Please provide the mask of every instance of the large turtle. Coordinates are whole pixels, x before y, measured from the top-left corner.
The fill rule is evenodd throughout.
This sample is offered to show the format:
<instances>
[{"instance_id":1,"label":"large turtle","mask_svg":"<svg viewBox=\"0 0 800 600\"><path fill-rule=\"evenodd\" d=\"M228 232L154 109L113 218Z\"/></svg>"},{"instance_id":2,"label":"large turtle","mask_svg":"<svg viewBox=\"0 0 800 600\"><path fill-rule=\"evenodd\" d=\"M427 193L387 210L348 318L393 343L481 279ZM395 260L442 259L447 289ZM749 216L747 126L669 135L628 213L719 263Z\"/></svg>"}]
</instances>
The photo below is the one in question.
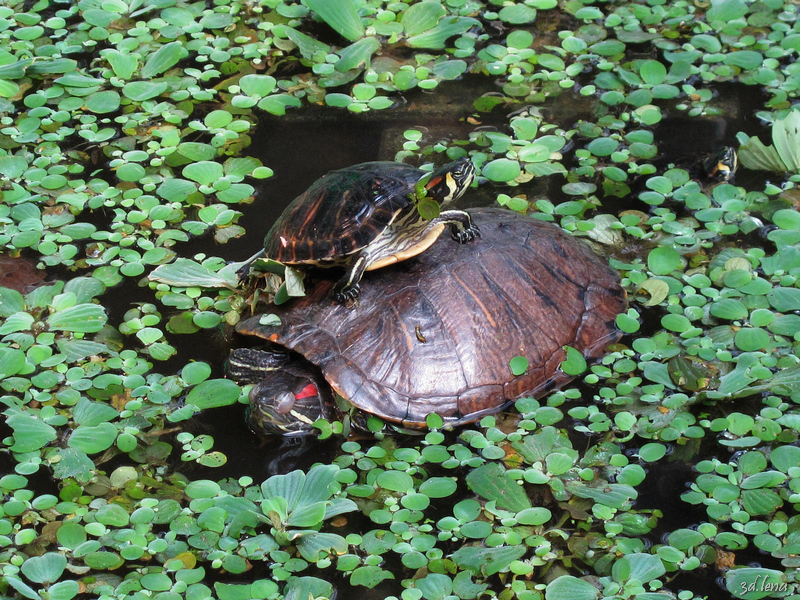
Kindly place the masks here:
<instances>
[{"instance_id":1,"label":"large turtle","mask_svg":"<svg viewBox=\"0 0 800 600\"><path fill-rule=\"evenodd\" d=\"M249 421L254 430L292 435L310 432L315 419L335 416L330 389L363 411L410 428L423 428L428 413L438 413L448 426L466 423L500 410L522 395L538 395L571 379L559 369L568 344L590 359L601 355L606 345L620 336L614 319L627 305L617 274L585 244L552 224L499 209L476 209L471 212L482 236L463 249L441 240L416 258L371 274L364 284L359 305L351 309L324 300L332 282L317 285L310 296L273 309L281 323L264 325L260 314L242 321L235 328L259 346L233 349L228 362L228 375L242 383L253 383ZM513 375L508 362L517 355L526 357L530 365L524 375Z\"/></svg>"},{"instance_id":2,"label":"large turtle","mask_svg":"<svg viewBox=\"0 0 800 600\"><path fill-rule=\"evenodd\" d=\"M417 205L415 188L420 181L426 191L424 196L444 207L462 195L474 179L475 169L469 158L462 158L428 174L410 165L391 162L369 162L330 172L313 183L306 191L291 202L266 235L263 250L247 261L241 271L245 272L255 259L263 255L289 265L347 266L346 273L334 287L334 297L340 302L356 299L359 293L359 282L364 272L401 261L424 251L440 236L446 224L450 224L452 237L462 244L475 239L477 231L468 213L462 210L442 209L437 217L423 220Z\"/></svg>"}]
</instances>

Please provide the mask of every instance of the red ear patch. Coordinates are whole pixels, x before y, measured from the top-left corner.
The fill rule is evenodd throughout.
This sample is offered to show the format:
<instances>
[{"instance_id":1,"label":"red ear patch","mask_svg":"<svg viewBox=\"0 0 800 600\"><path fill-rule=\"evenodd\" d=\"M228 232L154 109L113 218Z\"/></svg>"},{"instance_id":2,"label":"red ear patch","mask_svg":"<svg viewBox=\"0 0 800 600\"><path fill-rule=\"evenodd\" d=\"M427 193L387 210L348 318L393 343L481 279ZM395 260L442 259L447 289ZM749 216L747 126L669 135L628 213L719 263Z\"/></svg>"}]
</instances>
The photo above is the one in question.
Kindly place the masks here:
<instances>
[{"instance_id":1,"label":"red ear patch","mask_svg":"<svg viewBox=\"0 0 800 600\"><path fill-rule=\"evenodd\" d=\"M295 395L295 399L298 400L317 395L319 393L317 388L313 383L305 386L299 393Z\"/></svg>"},{"instance_id":2,"label":"red ear patch","mask_svg":"<svg viewBox=\"0 0 800 600\"><path fill-rule=\"evenodd\" d=\"M430 190L437 185L442 182L442 176L438 176L429 180L425 186L426 190Z\"/></svg>"}]
</instances>

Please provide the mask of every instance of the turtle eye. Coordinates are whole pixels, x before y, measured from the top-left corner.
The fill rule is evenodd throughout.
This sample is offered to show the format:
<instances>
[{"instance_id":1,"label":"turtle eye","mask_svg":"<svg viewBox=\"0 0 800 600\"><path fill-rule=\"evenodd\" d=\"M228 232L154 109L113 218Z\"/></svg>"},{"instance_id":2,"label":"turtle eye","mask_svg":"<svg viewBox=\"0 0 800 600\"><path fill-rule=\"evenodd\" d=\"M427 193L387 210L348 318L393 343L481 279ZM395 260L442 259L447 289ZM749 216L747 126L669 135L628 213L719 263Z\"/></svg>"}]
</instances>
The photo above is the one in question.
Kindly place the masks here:
<instances>
[{"instance_id":1,"label":"turtle eye","mask_svg":"<svg viewBox=\"0 0 800 600\"><path fill-rule=\"evenodd\" d=\"M293 409L296 399L295 395L287 391L285 391L277 395L274 400L274 405L275 411L279 414L287 414Z\"/></svg>"}]
</instances>

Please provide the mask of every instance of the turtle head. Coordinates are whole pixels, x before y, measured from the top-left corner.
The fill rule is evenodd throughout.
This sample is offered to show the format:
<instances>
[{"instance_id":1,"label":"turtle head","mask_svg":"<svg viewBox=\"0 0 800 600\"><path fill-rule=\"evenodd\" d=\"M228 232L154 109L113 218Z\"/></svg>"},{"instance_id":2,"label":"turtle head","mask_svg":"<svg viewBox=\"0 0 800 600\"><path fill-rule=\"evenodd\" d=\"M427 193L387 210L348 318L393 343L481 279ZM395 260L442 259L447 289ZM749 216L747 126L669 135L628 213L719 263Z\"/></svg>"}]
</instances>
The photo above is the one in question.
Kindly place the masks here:
<instances>
[{"instance_id":1,"label":"turtle head","mask_svg":"<svg viewBox=\"0 0 800 600\"><path fill-rule=\"evenodd\" d=\"M476 171L472 162L467 156L443 166L433 172L425 186L427 190L427 195L440 204L446 204L455 200L461 196L471 184L474 179Z\"/></svg>"},{"instance_id":2,"label":"turtle head","mask_svg":"<svg viewBox=\"0 0 800 600\"><path fill-rule=\"evenodd\" d=\"M269 371L252 389L249 396L250 405L247 412L247 422L256 433L294 436L309 434L313 432L313 423L324 416L325 391L317 377L303 369Z\"/></svg>"}]
</instances>

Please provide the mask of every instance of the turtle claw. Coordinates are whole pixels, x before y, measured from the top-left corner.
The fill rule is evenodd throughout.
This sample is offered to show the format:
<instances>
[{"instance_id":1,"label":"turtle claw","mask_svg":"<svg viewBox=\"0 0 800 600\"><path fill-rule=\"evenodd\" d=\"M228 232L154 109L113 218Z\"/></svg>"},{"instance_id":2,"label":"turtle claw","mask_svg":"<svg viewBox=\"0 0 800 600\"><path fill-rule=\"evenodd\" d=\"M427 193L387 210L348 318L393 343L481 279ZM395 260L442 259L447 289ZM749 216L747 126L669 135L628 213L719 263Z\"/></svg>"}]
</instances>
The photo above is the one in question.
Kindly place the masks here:
<instances>
[{"instance_id":1,"label":"turtle claw","mask_svg":"<svg viewBox=\"0 0 800 600\"><path fill-rule=\"evenodd\" d=\"M339 286L335 286L334 291L334 300L341 304L346 304L357 300L360 294L360 287L358 283L354 284Z\"/></svg>"},{"instance_id":2,"label":"turtle claw","mask_svg":"<svg viewBox=\"0 0 800 600\"><path fill-rule=\"evenodd\" d=\"M461 244L464 244L473 241L478 237L480 237L480 232L477 226L473 224L472 226L464 229L458 229L455 225L451 229L451 233L454 240Z\"/></svg>"},{"instance_id":3,"label":"turtle claw","mask_svg":"<svg viewBox=\"0 0 800 600\"><path fill-rule=\"evenodd\" d=\"M237 278L237 282L239 286L243 285L248 279L250 274L250 266L249 264L242 267L236 271Z\"/></svg>"}]
</instances>

